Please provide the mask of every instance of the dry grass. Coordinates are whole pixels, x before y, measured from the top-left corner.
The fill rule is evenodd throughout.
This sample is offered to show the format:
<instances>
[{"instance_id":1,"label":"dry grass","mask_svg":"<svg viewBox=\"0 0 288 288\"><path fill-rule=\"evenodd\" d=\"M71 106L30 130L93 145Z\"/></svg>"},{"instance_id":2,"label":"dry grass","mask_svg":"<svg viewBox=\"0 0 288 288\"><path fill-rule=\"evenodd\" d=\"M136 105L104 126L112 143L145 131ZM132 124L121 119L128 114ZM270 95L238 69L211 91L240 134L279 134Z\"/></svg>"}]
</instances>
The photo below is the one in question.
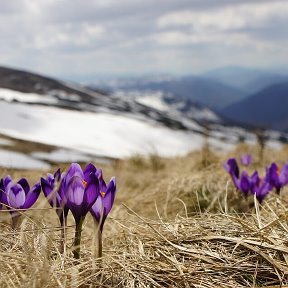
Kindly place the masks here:
<instances>
[{"instance_id":1,"label":"dry grass","mask_svg":"<svg viewBox=\"0 0 288 288\"><path fill-rule=\"evenodd\" d=\"M288 224L288 200L286 189L279 198L273 193L262 207L255 206L253 198L246 202L233 188L222 166L228 156L248 152L255 152L256 148L242 145L228 155L216 155L209 151L209 161L203 162L203 156L199 151L182 158L162 159L155 155L145 159L137 156L124 161L116 161L102 167L106 178L116 175L118 190L114 207L104 229L104 258L97 261L93 256L95 245L93 222L89 214L84 224L82 243L82 258L78 263L73 260L71 250L74 228L73 217L70 215L67 231L67 249L62 256L58 250L60 234L56 214L49 206L43 196L38 201L35 210L24 212L22 226L16 231L11 231L9 216L6 211L1 211L0 256L2 260L0 283L0 287L197 287L260 287L288 285ZM35 171L3 170L1 175L10 174L16 178L25 175L33 182L46 173ZM272 159L282 164L287 158L287 147L280 151L266 151L263 162L268 164ZM253 168L261 168L256 162Z\"/></svg>"}]
</instances>

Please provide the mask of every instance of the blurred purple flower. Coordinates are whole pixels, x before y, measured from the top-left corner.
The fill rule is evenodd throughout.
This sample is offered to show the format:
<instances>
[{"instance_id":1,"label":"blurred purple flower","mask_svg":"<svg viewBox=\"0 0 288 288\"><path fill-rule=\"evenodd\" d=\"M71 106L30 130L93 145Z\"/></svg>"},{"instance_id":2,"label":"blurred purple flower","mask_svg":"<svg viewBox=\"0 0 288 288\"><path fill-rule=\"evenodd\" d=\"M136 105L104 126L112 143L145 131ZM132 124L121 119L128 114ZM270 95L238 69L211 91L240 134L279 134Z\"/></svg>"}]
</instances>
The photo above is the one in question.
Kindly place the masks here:
<instances>
[{"instance_id":1,"label":"blurred purple flower","mask_svg":"<svg viewBox=\"0 0 288 288\"><path fill-rule=\"evenodd\" d=\"M241 163L245 166L249 166L252 162L253 158L251 154L244 154L246 155L242 155L240 158Z\"/></svg>"},{"instance_id":2,"label":"blurred purple flower","mask_svg":"<svg viewBox=\"0 0 288 288\"><path fill-rule=\"evenodd\" d=\"M239 187L235 186L245 195L243 196L247 197L248 195L250 191L251 193L251 180L247 172L245 171L244 170L241 174L240 180L238 186Z\"/></svg>"},{"instance_id":3,"label":"blurred purple flower","mask_svg":"<svg viewBox=\"0 0 288 288\"><path fill-rule=\"evenodd\" d=\"M229 173L235 186L235 187L239 189L239 174L240 176L239 168L237 162L235 158L230 158L224 165L225 170Z\"/></svg>"},{"instance_id":4,"label":"blurred purple flower","mask_svg":"<svg viewBox=\"0 0 288 288\"><path fill-rule=\"evenodd\" d=\"M247 197L250 193L254 195L255 194L258 201L262 203L264 199L269 193L273 189L272 178L270 170L272 169L268 168L266 170L266 174L263 180L259 177L258 171L253 172L251 178L245 170L240 174L239 168L237 162L234 158L230 158L224 165L225 170L229 173L231 177L236 188L240 191Z\"/></svg>"},{"instance_id":5,"label":"blurred purple flower","mask_svg":"<svg viewBox=\"0 0 288 288\"><path fill-rule=\"evenodd\" d=\"M268 170L270 182L276 190L277 194L279 194L282 187L288 184L288 163L287 163L282 167L281 172L276 164L277 163L272 163Z\"/></svg>"},{"instance_id":6,"label":"blurred purple flower","mask_svg":"<svg viewBox=\"0 0 288 288\"><path fill-rule=\"evenodd\" d=\"M240 173L239 168L237 162L235 158L230 158L224 165L225 170L229 173L231 177L235 187L242 192L243 192L244 195L247 196L250 190L251 186L250 179L248 173L245 171L242 172L240 177Z\"/></svg>"},{"instance_id":7,"label":"blurred purple flower","mask_svg":"<svg viewBox=\"0 0 288 288\"><path fill-rule=\"evenodd\" d=\"M1 201L7 208L10 212L12 217L12 223L13 227L15 227L21 214L16 209L29 209L36 201L41 191L41 187L40 183L36 183L30 190L29 184L25 178L20 179L17 183L14 183L11 177L8 175L0 180Z\"/></svg>"},{"instance_id":8,"label":"blurred purple flower","mask_svg":"<svg viewBox=\"0 0 288 288\"><path fill-rule=\"evenodd\" d=\"M267 168L265 177L262 180L259 176L258 171L255 171L251 177L251 191L254 196L255 193L256 197L256 199L260 202L258 203L262 203L263 201L273 188L273 185L271 184L269 172L269 168Z\"/></svg>"}]
</instances>

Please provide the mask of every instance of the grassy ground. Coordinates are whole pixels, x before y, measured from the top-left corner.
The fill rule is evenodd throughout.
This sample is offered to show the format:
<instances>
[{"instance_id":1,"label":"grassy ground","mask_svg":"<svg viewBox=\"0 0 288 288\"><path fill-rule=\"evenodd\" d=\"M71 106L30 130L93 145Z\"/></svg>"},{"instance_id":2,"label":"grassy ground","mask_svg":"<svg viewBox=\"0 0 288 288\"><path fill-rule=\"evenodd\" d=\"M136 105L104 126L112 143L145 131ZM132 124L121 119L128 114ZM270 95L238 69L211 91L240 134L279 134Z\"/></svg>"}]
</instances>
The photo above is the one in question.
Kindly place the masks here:
<instances>
[{"instance_id":1,"label":"grassy ground","mask_svg":"<svg viewBox=\"0 0 288 288\"><path fill-rule=\"evenodd\" d=\"M104 228L104 256L100 261L94 258L95 244L95 232L91 215L87 216L84 225L81 250L82 256L80 262L75 262L71 252L74 229L73 216L69 215L69 225L67 229L67 247L63 256L58 251L60 231L55 212L41 195L34 209L23 214L22 223L17 231L11 231L9 214L5 210L1 210L0 256L2 260L0 272L0 287L234 287L278 287L288 283L288 228L287 224L288 206L288 191L284 190L280 197L272 193L262 207L255 205L253 198L246 200L234 189L228 176L223 168L223 164L229 156L236 156L246 152L253 153L255 160L251 170L257 168L263 173L265 166L273 160L281 164L288 160L288 150L285 146L281 151L265 151L264 159L258 159L258 147L242 145L227 155L215 154L206 149L192 153L182 158L164 159L153 155L146 159L136 156L124 161L115 161L101 166L107 181L111 176L116 175L118 188L115 204ZM31 171L1 170L1 176L9 174L16 179L25 176L33 183L47 172Z\"/></svg>"}]
</instances>

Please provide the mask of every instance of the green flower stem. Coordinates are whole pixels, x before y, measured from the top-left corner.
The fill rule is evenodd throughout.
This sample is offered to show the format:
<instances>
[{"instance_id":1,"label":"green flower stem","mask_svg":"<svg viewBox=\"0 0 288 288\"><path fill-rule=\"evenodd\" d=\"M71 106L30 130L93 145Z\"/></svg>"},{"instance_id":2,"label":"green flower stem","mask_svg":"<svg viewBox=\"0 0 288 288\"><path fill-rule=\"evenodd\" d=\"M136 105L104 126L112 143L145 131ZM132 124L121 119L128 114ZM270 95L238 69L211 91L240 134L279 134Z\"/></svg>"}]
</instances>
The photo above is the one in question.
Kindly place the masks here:
<instances>
[{"instance_id":1,"label":"green flower stem","mask_svg":"<svg viewBox=\"0 0 288 288\"><path fill-rule=\"evenodd\" d=\"M81 217L78 222L77 220L76 222L75 235L73 249L74 258L76 259L80 259L80 249L81 239L82 227L84 220L85 217Z\"/></svg>"},{"instance_id":2,"label":"green flower stem","mask_svg":"<svg viewBox=\"0 0 288 288\"><path fill-rule=\"evenodd\" d=\"M12 221L12 229L15 230L18 228L18 223L21 216L21 214L20 214L16 211L15 211L11 213Z\"/></svg>"},{"instance_id":3,"label":"green flower stem","mask_svg":"<svg viewBox=\"0 0 288 288\"><path fill-rule=\"evenodd\" d=\"M61 228L60 245L60 253L62 253L62 255L65 251L66 235L67 219L68 218L64 216L64 212L61 212L61 216L59 217Z\"/></svg>"},{"instance_id":4,"label":"green flower stem","mask_svg":"<svg viewBox=\"0 0 288 288\"><path fill-rule=\"evenodd\" d=\"M100 224L97 228L96 241L97 242L96 249L96 256L97 258L101 258L102 256L102 233L100 228Z\"/></svg>"}]
</instances>

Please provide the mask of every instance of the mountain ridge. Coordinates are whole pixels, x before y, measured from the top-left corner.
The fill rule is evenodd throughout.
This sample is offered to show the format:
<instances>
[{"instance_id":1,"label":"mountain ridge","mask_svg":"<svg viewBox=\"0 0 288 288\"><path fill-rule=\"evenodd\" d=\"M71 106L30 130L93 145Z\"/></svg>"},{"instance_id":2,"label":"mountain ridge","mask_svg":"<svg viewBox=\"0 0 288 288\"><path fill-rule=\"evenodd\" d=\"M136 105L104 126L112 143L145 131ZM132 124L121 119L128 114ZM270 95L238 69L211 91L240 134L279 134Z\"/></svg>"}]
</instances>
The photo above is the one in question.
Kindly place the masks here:
<instances>
[{"instance_id":1,"label":"mountain ridge","mask_svg":"<svg viewBox=\"0 0 288 288\"><path fill-rule=\"evenodd\" d=\"M241 125L246 124L252 125L260 127L267 129L274 129L284 131L288 131L288 118L287 114L288 100L288 81L271 85L239 102L231 105L227 107L220 112L221 115L235 122L237 122Z\"/></svg>"}]
</instances>

